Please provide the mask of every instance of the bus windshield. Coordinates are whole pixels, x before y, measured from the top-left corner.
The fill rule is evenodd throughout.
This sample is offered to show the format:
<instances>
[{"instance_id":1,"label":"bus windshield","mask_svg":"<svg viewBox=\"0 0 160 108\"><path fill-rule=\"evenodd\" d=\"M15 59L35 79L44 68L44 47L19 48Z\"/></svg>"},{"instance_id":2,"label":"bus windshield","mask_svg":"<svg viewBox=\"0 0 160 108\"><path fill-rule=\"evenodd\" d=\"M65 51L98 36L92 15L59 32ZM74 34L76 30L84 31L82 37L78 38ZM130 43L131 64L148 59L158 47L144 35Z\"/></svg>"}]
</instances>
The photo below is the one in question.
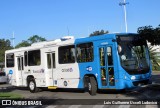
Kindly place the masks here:
<instances>
[{"instance_id":1,"label":"bus windshield","mask_svg":"<svg viewBox=\"0 0 160 108\"><path fill-rule=\"evenodd\" d=\"M118 46L118 53L120 58L121 66L130 74L143 74L148 72L149 70L149 56L146 41L141 38L137 35L126 35L128 36L124 35L126 36L117 36Z\"/></svg>"}]
</instances>

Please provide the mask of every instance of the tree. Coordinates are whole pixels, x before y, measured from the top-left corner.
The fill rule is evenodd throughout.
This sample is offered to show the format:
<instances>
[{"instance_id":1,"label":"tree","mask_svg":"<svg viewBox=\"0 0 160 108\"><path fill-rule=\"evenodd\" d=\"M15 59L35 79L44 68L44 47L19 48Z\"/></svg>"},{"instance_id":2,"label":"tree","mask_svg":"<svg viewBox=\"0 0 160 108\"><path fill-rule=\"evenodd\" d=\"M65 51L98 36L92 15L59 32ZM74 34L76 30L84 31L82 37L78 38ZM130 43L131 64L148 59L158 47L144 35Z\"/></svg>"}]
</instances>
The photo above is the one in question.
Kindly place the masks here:
<instances>
[{"instance_id":1,"label":"tree","mask_svg":"<svg viewBox=\"0 0 160 108\"><path fill-rule=\"evenodd\" d=\"M26 47L32 45L27 41L23 40L23 41L16 45L15 48Z\"/></svg>"},{"instance_id":2,"label":"tree","mask_svg":"<svg viewBox=\"0 0 160 108\"><path fill-rule=\"evenodd\" d=\"M10 40L6 39L8 40L2 39L0 39L0 62L4 62L5 55L5 51L13 48L11 45L11 44Z\"/></svg>"},{"instance_id":3,"label":"tree","mask_svg":"<svg viewBox=\"0 0 160 108\"><path fill-rule=\"evenodd\" d=\"M41 37L37 35L34 35L29 38L27 39L29 40L24 40L20 43L15 46L15 48L24 47L29 46L34 43L39 42L46 41L46 39Z\"/></svg>"},{"instance_id":4,"label":"tree","mask_svg":"<svg viewBox=\"0 0 160 108\"><path fill-rule=\"evenodd\" d=\"M151 26L147 26L139 27L137 31L143 39L144 39L151 43L149 46L150 56L152 64L153 69L156 70L157 70L159 66L157 54L155 51L156 49L153 48L153 46L150 45L153 45L160 45L160 24L158 27L154 28Z\"/></svg>"},{"instance_id":5,"label":"tree","mask_svg":"<svg viewBox=\"0 0 160 108\"><path fill-rule=\"evenodd\" d=\"M149 26L139 27L137 31L143 39L144 39L151 43L151 45L160 45L160 24L158 27L154 28L151 26Z\"/></svg>"},{"instance_id":6,"label":"tree","mask_svg":"<svg viewBox=\"0 0 160 108\"><path fill-rule=\"evenodd\" d=\"M46 41L46 39L41 37L37 35L34 35L28 39L28 41L30 44L38 42Z\"/></svg>"},{"instance_id":7,"label":"tree","mask_svg":"<svg viewBox=\"0 0 160 108\"><path fill-rule=\"evenodd\" d=\"M152 64L152 66L154 70L157 70L159 66L157 53L156 52L155 53L156 49L154 49L154 47L150 45L148 46L149 48L150 57Z\"/></svg>"},{"instance_id":8,"label":"tree","mask_svg":"<svg viewBox=\"0 0 160 108\"><path fill-rule=\"evenodd\" d=\"M99 31L95 31L89 35L91 36L89 37L94 36L101 35L109 33L109 31L106 31L103 30Z\"/></svg>"}]
</instances>

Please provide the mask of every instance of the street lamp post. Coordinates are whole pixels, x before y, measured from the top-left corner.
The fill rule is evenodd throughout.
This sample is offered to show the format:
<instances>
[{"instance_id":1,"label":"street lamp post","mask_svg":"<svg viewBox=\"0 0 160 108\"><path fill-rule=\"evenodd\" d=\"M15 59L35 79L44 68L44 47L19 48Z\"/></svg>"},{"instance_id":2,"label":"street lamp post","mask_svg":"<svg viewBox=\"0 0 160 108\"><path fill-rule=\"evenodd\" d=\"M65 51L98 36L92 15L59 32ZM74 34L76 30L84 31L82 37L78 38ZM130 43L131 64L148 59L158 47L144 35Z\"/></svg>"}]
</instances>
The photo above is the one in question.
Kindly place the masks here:
<instances>
[{"instance_id":1,"label":"street lamp post","mask_svg":"<svg viewBox=\"0 0 160 108\"><path fill-rule=\"evenodd\" d=\"M14 43L15 37L14 36L14 32L13 32L11 40L12 40L12 45L14 49Z\"/></svg>"},{"instance_id":2,"label":"street lamp post","mask_svg":"<svg viewBox=\"0 0 160 108\"><path fill-rule=\"evenodd\" d=\"M127 18L126 11L126 4L129 4L128 2L126 3L126 0L124 0L124 1L119 3L119 5L124 7L124 12L125 18L124 16L125 22L126 34L128 31L127 19L126 16Z\"/></svg>"}]
</instances>

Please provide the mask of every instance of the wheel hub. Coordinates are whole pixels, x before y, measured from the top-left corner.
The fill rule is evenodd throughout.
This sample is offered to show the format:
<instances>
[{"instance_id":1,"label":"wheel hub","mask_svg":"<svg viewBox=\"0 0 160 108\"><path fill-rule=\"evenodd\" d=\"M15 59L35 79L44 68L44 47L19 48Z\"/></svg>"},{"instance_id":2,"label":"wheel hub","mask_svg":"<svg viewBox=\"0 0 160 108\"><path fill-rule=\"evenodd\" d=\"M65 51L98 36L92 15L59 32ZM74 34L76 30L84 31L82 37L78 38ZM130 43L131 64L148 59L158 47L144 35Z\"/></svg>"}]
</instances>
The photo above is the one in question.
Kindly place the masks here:
<instances>
[{"instance_id":1,"label":"wheel hub","mask_svg":"<svg viewBox=\"0 0 160 108\"><path fill-rule=\"evenodd\" d=\"M88 83L88 90L91 91L91 83Z\"/></svg>"},{"instance_id":2,"label":"wheel hub","mask_svg":"<svg viewBox=\"0 0 160 108\"><path fill-rule=\"evenodd\" d=\"M30 89L33 90L34 90L35 85L34 82L31 81L29 84Z\"/></svg>"}]
</instances>

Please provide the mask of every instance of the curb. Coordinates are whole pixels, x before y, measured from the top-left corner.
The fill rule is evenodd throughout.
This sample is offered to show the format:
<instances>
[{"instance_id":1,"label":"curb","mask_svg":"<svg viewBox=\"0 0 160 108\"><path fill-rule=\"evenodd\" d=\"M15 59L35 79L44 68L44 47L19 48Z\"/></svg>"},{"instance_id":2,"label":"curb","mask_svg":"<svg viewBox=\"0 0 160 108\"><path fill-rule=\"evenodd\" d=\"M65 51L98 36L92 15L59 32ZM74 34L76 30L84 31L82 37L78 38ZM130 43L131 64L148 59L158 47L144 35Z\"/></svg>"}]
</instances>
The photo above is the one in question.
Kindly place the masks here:
<instances>
[{"instance_id":1,"label":"curb","mask_svg":"<svg viewBox=\"0 0 160 108\"><path fill-rule=\"evenodd\" d=\"M5 92L6 91L7 92L14 89L15 88L17 87L14 86L10 86L6 87L0 87L0 92Z\"/></svg>"}]
</instances>

